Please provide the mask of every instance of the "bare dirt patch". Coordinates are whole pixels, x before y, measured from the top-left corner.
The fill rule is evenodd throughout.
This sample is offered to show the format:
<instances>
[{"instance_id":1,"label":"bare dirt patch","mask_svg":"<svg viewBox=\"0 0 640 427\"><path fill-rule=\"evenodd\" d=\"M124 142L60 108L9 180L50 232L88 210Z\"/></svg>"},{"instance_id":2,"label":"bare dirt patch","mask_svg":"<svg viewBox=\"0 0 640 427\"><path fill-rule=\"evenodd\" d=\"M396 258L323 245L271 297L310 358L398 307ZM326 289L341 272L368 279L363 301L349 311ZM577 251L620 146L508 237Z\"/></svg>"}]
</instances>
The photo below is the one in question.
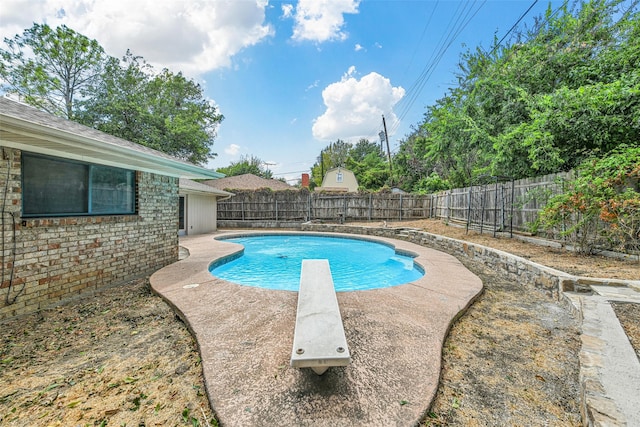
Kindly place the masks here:
<instances>
[{"instance_id":1,"label":"bare dirt patch","mask_svg":"<svg viewBox=\"0 0 640 427\"><path fill-rule=\"evenodd\" d=\"M577 322L566 309L537 291L506 280L478 264L466 263L468 267L482 278L485 288L483 293L452 328L443 348L443 365L440 385L432 407L424 422L424 426L502 426L507 425L548 426L580 426L579 397L579 369L578 356L580 349L579 328Z\"/></svg>"},{"instance_id":2,"label":"bare dirt patch","mask_svg":"<svg viewBox=\"0 0 640 427\"><path fill-rule=\"evenodd\" d=\"M612 307L631 343L631 344L640 360L640 304L636 304L619 302L620 303L612 303Z\"/></svg>"},{"instance_id":3,"label":"bare dirt patch","mask_svg":"<svg viewBox=\"0 0 640 427\"><path fill-rule=\"evenodd\" d=\"M185 326L163 300L152 293L145 279L105 290L95 295L35 314L18 318L2 324L2 345L0 353L0 426L147 426L214 425L215 421L206 397L196 343Z\"/></svg>"}]
</instances>

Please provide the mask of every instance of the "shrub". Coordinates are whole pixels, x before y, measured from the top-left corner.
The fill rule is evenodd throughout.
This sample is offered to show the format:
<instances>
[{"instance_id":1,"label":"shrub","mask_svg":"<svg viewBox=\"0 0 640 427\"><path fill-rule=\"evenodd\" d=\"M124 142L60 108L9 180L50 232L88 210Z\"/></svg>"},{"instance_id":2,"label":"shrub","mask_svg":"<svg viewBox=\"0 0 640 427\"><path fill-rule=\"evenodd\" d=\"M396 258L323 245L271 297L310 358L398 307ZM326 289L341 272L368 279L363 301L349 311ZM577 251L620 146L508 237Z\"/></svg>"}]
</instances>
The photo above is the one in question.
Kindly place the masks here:
<instances>
[{"instance_id":1,"label":"shrub","mask_svg":"<svg viewBox=\"0 0 640 427\"><path fill-rule=\"evenodd\" d=\"M584 253L593 253L597 248L604 247L628 253L639 253L640 247L640 147L622 145L602 159L590 159L582 163L578 168L574 179L568 181L564 192L551 198L538 217L537 227L555 235L559 235L575 246L578 251Z\"/></svg>"}]
</instances>

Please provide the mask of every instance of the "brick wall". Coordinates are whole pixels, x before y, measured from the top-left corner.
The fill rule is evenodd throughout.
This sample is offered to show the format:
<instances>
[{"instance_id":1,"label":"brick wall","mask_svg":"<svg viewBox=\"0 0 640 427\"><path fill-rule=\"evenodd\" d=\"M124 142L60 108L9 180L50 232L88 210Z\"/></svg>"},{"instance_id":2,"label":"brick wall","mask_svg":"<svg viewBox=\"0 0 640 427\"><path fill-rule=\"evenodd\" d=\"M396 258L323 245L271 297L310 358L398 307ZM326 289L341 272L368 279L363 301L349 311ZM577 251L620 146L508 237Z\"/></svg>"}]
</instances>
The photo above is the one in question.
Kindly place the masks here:
<instances>
[{"instance_id":1,"label":"brick wall","mask_svg":"<svg viewBox=\"0 0 640 427\"><path fill-rule=\"evenodd\" d=\"M0 244L2 275L0 279L0 320L40 309L84 292L93 291L102 287L121 283L149 274L178 259L178 179L149 173L137 172L138 215L98 216L28 219L21 219L21 184L20 151L4 148L0 166L0 203L3 207L1 228L3 240Z\"/></svg>"}]
</instances>

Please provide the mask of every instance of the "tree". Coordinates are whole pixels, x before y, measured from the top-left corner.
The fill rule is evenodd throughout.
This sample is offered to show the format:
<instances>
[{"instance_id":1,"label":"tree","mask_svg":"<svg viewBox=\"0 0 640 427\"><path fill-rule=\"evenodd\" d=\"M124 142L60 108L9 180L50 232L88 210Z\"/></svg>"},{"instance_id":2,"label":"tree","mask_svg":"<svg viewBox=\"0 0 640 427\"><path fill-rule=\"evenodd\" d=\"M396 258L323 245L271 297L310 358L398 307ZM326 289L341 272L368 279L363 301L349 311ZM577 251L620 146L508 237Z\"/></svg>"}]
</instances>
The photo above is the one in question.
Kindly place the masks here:
<instances>
[{"instance_id":1,"label":"tree","mask_svg":"<svg viewBox=\"0 0 640 427\"><path fill-rule=\"evenodd\" d=\"M349 157L356 161L363 161L368 154L374 153L382 157L385 157L381 148L377 143L371 142L365 138L361 138L349 151Z\"/></svg>"},{"instance_id":2,"label":"tree","mask_svg":"<svg viewBox=\"0 0 640 427\"><path fill-rule=\"evenodd\" d=\"M389 184L391 175L388 164L383 152L378 144L370 141L365 138L361 138L349 151L346 167L354 172L360 188L366 190L377 191Z\"/></svg>"},{"instance_id":3,"label":"tree","mask_svg":"<svg viewBox=\"0 0 640 427\"><path fill-rule=\"evenodd\" d=\"M204 96L201 86L179 73L175 74L166 69L158 74L141 58L128 52L121 62L111 57L107 62L101 78L92 85L93 96L84 100L78 118L81 123L130 141L135 142L200 165L217 154L210 152L216 135L217 127L224 118L218 111Z\"/></svg>"},{"instance_id":4,"label":"tree","mask_svg":"<svg viewBox=\"0 0 640 427\"><path fill-rule=\"evenodd\" d=\"M379 150L368 152L361 161L357 161L351 156L347 163L347 168L354 172L360 189L375 191L379 190L388 184L390 180L390 173L388 165L384 158L381 154Z\"/></svg>"},{"instance_id":5,"label":"tree","mask_svg":"<svg viewBox=\"0 0 640 427\"><path fill-rule=\"evenodd\" d=\"M267 169L263 169L264 162L258 157L252 155L250 156L241 156L241 159L237 162L232 162L229 166L217 169L218 172L223 173L227 176L234 176L246 174L252 174L267 179L272 179L273 175L271 171Z\"/></svg>"},{"instance_id":6,"label":"tree","mask_svg":"<svg viewBox=\"0 0 640 427\"><path fill-rule=\"evenodd\" d=\"M317 186L321 186L325 174L329 169L341 166L344 168L353 145L340 139L339 139L335 142L331 143L321 151L320 155L311 170L311 177L313 181Z\"/></svg>"},{"instance_id":7,"label":"tree","mask_svg":"<svg viewBox=\"0 0 640 427\"><path fill-rule=\"evenodd\" d=\"M186 78L180 73L173 73L166 69L159 74L152 78L147 87L149 114L154 131L145 138L145 145L194 163L203 163L217 154L210 152L216 135L217 127L224 118L213 104L205 98L201 86L192 80Z\"/></svg>"},{"instance_id":8,"label":"tree","mask_svg":"<svg viewBox=\"0 0 640 427\"><path fill-rule=\"evenodd\" d=\"M4 38L8 50L0 49L0 77L3 81L2 88L6 93L14 94L27 103L57 116L73 119L76 112L75 101L87 95L87 89L100 77L105 58L104 49L95 41L88 38L63 25L54 29L45 24L35 24L29 29L24 30L23 35L16 35L11 39Z\"/></svg>"},{"instance_id":9,"label":"tree","mask_svg":"<svg viewBox=\"0 0 640 427\"><path fill-rule=\"evenodd\" d=\"M640 72L636 64L640 63L640 13L635 0L630 4L621 0L590 0L582 3L574 10L565 4L555 11L549 8L543 17L538 18L533 28L516 34L511 42L502 46L496 44L487 52L479 47L462 54L457 86L428 108L413 137L402 143L413 145L402 153L424 152L426 177L435 171L439 178L455 187L469 185L479 176L487 174L521 178L575 168L585 159L596 155L603 156L622 144L636 145L640 139ZM416 179L403 181L415 183Z\"/></svg>"},{"instance_id":10,"label":"tree","mask_svg":"<svg viewBox=\"0 0 640 427\"><path fill-rule=\"evenodd\" d=\"M385 159L385 157L378 144L370 142L367 138L362 138L354 145L339 139L335 142L330 144L322 150L315 165L311 169L312 181L316 186L320 186L326 172L330 169L337 167L344 167L354 172L359 185L360 189L376 191L389 184L390 180L390 173L388 164Z\"/></svg>"},{"instance_id":11,"label":"tree","mask_svg":"<svg viewBox=\"0 0 640 427\"><path fill-rule=\"evenodd\" d=\"M121 61L116 58L110 57L106 62L102 76L94 84L91 89L92 94L90 98L81 101L82 107L76 115L76 119L81 123L95 128L112 135L131 141L144 143L146 137L152 130L147 87L150 77L153 72L152 67L145 63L143 59L128 51Z\"/></svg>"},{"instance_id":12,"label":"tree","mask_svg":"<svg viewBox=\"0 0 640 427\"><path fill-rule=\"evenodd\" d=\"M433 166L426 156L424 137L426 136L424 128L412 128L412 132L404 139L400 141L399 149L393 158L393 164L394 180L401 189L408 192L413 192L418 190L417 185L421 178L429 175L433 170Z\"/></svg>"}]
</instances>

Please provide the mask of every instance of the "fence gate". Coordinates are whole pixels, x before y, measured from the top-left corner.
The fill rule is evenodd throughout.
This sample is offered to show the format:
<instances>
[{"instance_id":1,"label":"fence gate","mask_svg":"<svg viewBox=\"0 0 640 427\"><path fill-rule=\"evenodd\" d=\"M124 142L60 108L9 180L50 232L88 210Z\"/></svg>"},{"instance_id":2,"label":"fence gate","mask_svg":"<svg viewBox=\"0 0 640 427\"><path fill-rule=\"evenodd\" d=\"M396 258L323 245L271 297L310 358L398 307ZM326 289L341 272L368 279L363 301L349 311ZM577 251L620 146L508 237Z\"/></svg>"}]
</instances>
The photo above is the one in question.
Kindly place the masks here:
<instances>
[{"instance_id":1,"label":"fence gate","mask_svg":"<svg viewBox=\"0 0 640 427\"><path fill-rule=\"evenodd\" d=\"M511 235L513 232L514 182L513 180L505 181L510 178L495 176L485 176L478 179L478 185L468 187L467 201L468 211L466 216L467 224L467 232L470 228L481 232L491 231L495 238L496 232L503 232L508 231Z\"/></svg>"}]
</instances>

